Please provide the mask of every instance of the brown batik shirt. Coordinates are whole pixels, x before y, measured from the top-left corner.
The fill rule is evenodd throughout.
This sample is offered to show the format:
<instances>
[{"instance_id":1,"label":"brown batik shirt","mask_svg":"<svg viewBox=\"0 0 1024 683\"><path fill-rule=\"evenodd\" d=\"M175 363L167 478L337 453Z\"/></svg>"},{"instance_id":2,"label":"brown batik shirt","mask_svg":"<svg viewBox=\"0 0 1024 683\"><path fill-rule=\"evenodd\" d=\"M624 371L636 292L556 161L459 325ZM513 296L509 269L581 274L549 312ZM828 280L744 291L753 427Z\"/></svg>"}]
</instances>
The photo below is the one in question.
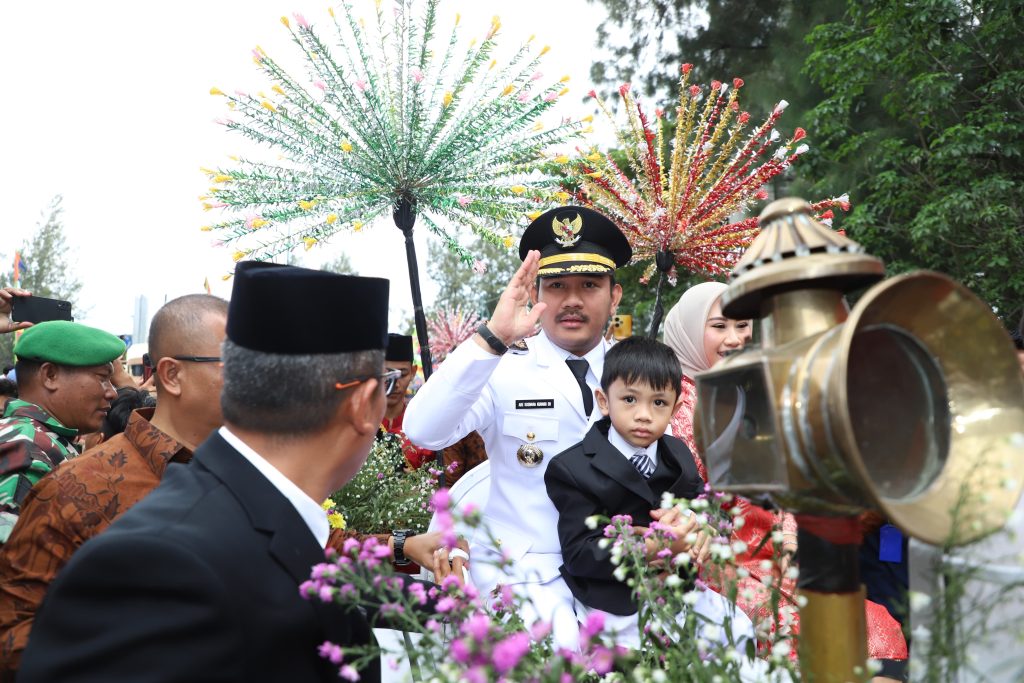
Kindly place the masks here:
<instances>
[{"instance_id":1,"label":"brown batik shirt","mask_svg":"<svg viewBox=\"0 0 1024 683\"><path fill-rule=\"evenodd\" d=\"M12 680L27 642L35 614L51 581L78 547L107 528L113 521L144 497L160 483L169 462L188 462L192 455L190 450L150 424L154 408L136 410L131 416L125 431L76 458L63 463L34 486L22 505L20 517L7 543L0 548L0 681Z\"/></svg>"}]
</instances>

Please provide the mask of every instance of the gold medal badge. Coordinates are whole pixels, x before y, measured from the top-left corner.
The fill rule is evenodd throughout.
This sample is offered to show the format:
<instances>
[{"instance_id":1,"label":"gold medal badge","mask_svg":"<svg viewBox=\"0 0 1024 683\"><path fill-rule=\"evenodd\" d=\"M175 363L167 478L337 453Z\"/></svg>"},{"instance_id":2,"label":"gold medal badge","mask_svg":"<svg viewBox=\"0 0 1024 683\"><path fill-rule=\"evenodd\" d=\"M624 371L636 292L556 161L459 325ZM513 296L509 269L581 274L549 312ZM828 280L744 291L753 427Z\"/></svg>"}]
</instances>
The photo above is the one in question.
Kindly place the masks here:
<instances>
[{"instance_id":1,"label":"gold medal badge","mask_svg":"<svg viewBox=\"0 0 1024 683\"><path fill-rule=\"evenodd\" d=\"M517 450L517 459L522 466L529 468L536 468L543 460L544 455L542 449L531 443L523 443ZM528 440L532 441L536 436L531 432L526 435Z\"/></svg>"}]
</instances>

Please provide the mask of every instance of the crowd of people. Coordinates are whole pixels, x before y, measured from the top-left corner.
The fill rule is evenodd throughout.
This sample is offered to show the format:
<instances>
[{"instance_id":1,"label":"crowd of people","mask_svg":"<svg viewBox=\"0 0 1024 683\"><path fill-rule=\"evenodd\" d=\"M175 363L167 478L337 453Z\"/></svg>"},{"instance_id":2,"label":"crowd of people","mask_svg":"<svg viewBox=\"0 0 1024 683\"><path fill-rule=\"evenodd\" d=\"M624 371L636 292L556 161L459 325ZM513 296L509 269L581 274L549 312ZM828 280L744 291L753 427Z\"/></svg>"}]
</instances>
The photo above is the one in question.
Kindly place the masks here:
<instances>
[{"instance_id":1,"label":"crowd of people","mask_svg":"<svg viewBox=\"0 0 1024 683\"><path fill-rule=\"evenodd\" d=\"M123 370L124 342L110 333L72 322L14 323L10 302L31 293L15 288L0 289L0 333L17 333L15 365L0 382L0 681L336 680L338 670L317 653L323 641L352 645L372 642L373 605L358 612L304 600L297 589L328 548L340 549L359 529L330 529L321 502L355 476L380 429L402 434L409 467L431 466L440 451L449 485L484 460L491 470L481 532L448 548L441 533L399 529L377 538L395 564L412 562L433 572L435 582L467 575L482 594L505 585L528 599L525 621L549 623L557 646L578 648L580 623L599 611L624 647L645 647L634 591L615 577L609 549L588 519L629 514L639 530L657 522L676 537L671 554L688 554L699 571L710 543L686 509L661 504L666 497L693 499L705 492L708 476L694 436L695 376L751 341L753 322L722 315L723 284L703 283L686 291L666 317L664 342L636 337L614 342L605 333L623 295L614 272L631 260L630 244L612 220L588 208L564 205L533 220L520 242L521 263L487 322L452 352L409 401L405 396L415 373L412 337L388 333L388 281L258 262L237 264L230 301L199 293L165 303L153 318L148 345L154 397ZM799 632L794 581L788 569L800 553L793 517L740 500L736 535L749 550L736 559L745 572L736 601L727 598L713 575L699 577L700 598L691 607L708 625L730 624L705 635L735 643L756 640L766 626ZM869 656L882 662L881 680L904 680L908 655L900 564L867 551L868 605ZM784 620L776 624L765 585L781 576ZM379 661L359 670L362 681L381 679ZM1024 367L1020 331L1014 337ZM874 532L885 520L865 520Z\"/></svg>"}]
</instances>

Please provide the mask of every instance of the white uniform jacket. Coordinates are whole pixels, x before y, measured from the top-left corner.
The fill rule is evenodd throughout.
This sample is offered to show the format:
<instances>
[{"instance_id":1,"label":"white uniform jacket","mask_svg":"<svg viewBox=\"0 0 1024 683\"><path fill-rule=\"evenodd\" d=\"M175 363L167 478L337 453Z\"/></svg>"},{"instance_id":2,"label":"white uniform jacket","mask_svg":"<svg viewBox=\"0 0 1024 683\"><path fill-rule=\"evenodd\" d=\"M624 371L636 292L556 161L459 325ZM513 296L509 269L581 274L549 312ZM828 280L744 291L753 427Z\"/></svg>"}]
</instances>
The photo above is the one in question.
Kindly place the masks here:
<instances>
[{"instance_id":1,"label":"white uniform jacket","mask_svg":"<svg viewBox=\"0 0 1024 683\"><path fill-rule=\"evenodd\" d=\"M527 340L528 353L510 352L500 357L490 354L470 338L456 349L410 402L404 420L405 433L415 445L436 450L452 444L474 430L481 433L491 465L490 497L482 516L496 543L491 543L481 531L470 541L474 547L473 580L482 591L490 590L499 581L510 583L546 583L560 577L561 554L557 528L558 512L546 494L544 473L552 457L580 441L601 415L595 401L591 417L585 415L580 387L564 360L571 354L555 345L542 333ZM586 379L592 389L598 387L608 343L603 341L585 356L591 366ZM513 561L512 575L502 577L486 570L481 554L500 551ZM543 459L535 468L522 465L517 457L518 448L529 443L543 450Z\"/></svg>"}]
</instances>

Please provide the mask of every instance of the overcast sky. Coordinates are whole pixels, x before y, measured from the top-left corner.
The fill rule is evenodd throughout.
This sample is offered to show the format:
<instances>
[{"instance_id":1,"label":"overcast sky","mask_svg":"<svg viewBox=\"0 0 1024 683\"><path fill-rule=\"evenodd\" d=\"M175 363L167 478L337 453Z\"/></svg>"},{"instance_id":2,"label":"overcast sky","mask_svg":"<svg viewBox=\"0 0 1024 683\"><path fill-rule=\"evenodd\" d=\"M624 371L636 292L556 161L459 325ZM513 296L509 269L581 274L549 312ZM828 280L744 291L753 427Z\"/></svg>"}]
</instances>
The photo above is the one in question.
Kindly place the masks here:
<instances>
[{"instance_id":1,"label":"overcast sky","mask_svg":"<svg viewBox=\"0 0 1024 683\"><path fill-rule=\"evenodd\" d=\"M170 3L111 1L36 0L6 4L0 24L0 212L0 256L9 270L14 250L35 228L41 211L56 193L64 196L64 225L73 253L74 272L84 284L76 319L118 333L131 333L134 297L147 295L150 316L165 299L201 290L207 277L215 294L228 297L231 283L221 279L233 266L230 249L211 247L212 234L198 230L211 219L197 198L210 186L199 167L216 165L243 145L242 139L213 122L225 113L225 99L209 95L210 88L256 90L270 87L251 59L251 49L258 44L285 65L298 53L279 17L300 11L314 26L328 22L327 3L296 0L182 0ZM577 117L590 112L581 99L588 90L595 31L604 9L585 0L520 0L510 3L487 0L442 0L439 12L446 26L461 12L464 40L485 34L494 15L501 16L500 47L508 51L533 33L538 43L552 46L541 65L546 78L570 74L571 93L562 100L560 113ZM355 235L337 234L327 247L303 254L304 264L313 268L345 251L360 274L391 278L392 325L408 317L412 309L401 233L388 221ZM426 272L427 235L416 229L425 300L428 304L436 291ZM351 0L360 14L371 15L373 0Z\"/></svg>"}]
</instances>

